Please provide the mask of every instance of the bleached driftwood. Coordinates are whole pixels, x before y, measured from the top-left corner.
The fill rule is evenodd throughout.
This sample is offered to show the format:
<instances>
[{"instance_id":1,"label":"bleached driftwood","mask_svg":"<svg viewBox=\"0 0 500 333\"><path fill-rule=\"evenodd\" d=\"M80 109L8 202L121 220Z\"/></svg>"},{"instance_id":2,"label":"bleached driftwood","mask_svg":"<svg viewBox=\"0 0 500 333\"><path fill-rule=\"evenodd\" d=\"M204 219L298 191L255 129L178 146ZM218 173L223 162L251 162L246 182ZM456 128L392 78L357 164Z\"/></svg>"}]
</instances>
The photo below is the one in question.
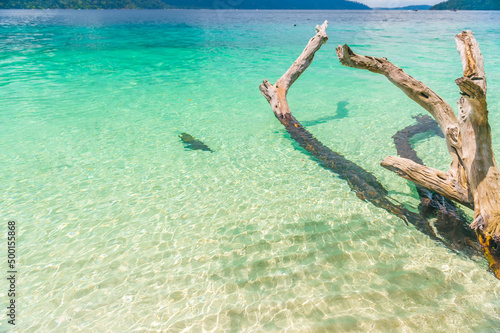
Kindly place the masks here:
<instances>
[{"instance_id":1,"label":"bleached driftwood","mask_svg":"<svg viewBox=\"0 0 500 333\"><path fill-rule=\"evenodd\" d=\"M442 98L421 82L408 75L401 69L383 58L357 55L346 45L337 47L337 55L343 65L367 70L384 75L407 95L430 113L437 121L444 135L452 161L450 168L447 172L440 171L401 157L389 156L382 162L383 166L420 185L443 195L475 210L475 218L472 226L475 230L484 249L492 271L500 278L500 256L498 247L500 243L500 174L495 162L491 145L491 133L487 118L486 87L482 58L479 48L471 32L464 32L457 36L457 47L462 57L464 68L464 76L456 81L462 92L459 120L455 115L451 107ZM288 70L273 84L266 80L258 87L270 104L275 115L295 140L324 166L338 174L340 178L345 179L361 200L366 200L406 220L433 239L441 241L453 250L454 246L436 235L434 231L423 217L393 203L387 196L387 192L374 176L319 142L291 114L286 97L290 87L312 62L315 54L328 39L326 34L327 21L316 27L316 34L309 42L302 53ZM442 228L449 229L460 219L452 218ZM445 209L437 215L446 218L453 215L451 211Z\"/></svg>"},{"instance_id":2,"label":"bleached driftwood","mask_svg":"<svg viewBox=\"0 0 500 333\"><path fill-rule=\"evenodd\" d=\"M307 68L311 63L315 54L328 39L326 32L328 22L325 20L321 26L316 26L316 35L310 39L302 53L292 65L277 81L273 86L266 78L259 87L259 88L270 104L274 113L278 119L286 117L291 114L286 97L288 90L297 79Z\"/></svg>"},{"instance_id":3,"label":"bleached driftwood","mask_svg":"<svg viewBox=\"0 0 500 333\"><path fill-rule=\"evenodd\" d=\"M486 99L486 83L482 56L477 42L471 31L465 31L456 36L456 44L463 63L463 77L456 80L462 95L459 101L459 118L457 119L450 106L440 97L421 82L411 77L398 67L383 58L357 55L346 45L337 47L337 54L341 63L349 67L364 69L384 75L408 96L428 111L437 121L446 139L448 150L452 158L452 163L449 170L445 172L421 165L405 158L390 156L382 161L382 166L419 185L430 189L474 209L474 222L470 225L477 232L480 242L485 248L486 254L498 259L494 260L489 257L490 267L500 279L500 267L498 263L500 248L500 173L496 164L492 148L491 131L488 121L488 113Z\"/></svg>"},{"instance_id":4,"label":"bleached driftwood","mask_svg":"<svg viewBox=\"0 0 500 333\"><path fill-rule=\"evenodd\" d=\"M500 255L500 173L495 160L492 145L491 130L488 120L488 113L486 99L486 79L484 71L483 60L478 44L471 31L465 31L456 36L456 44L463 64L463 76L455 81L459 87L462 95L458 102L459 108L459 127L462 137L466 138L463 143L463 161L467 177L474 200L474 221L471 226L478 232L480 241L491 254ZM496 268L500 271L500 267Z\"/></svg>"},{"instance_id":5,"label":"bleached driftwood","mask_svg":"<svg viewBox=\"0 0 500 333\"><path fill-rule=\"evenodd\" d=\"M337 47L337 54L341 63L345 66L368 70L385 76L409 97L425 109L435 118L442 130L452 159L452 164L447 174L415 163L410 160L393 156L381 162L384 167L390 167L392 171L396 171L403 177L442 194L470 207L472 203L466 180L463 176L464 171L460 161L462 157L462 146L457 119L450 105L423 83L415 79L390 62L385 58L357 55L346 45ZM438 192L435 184L442 184L443 190Z\"/></svg>"}]
</instances>

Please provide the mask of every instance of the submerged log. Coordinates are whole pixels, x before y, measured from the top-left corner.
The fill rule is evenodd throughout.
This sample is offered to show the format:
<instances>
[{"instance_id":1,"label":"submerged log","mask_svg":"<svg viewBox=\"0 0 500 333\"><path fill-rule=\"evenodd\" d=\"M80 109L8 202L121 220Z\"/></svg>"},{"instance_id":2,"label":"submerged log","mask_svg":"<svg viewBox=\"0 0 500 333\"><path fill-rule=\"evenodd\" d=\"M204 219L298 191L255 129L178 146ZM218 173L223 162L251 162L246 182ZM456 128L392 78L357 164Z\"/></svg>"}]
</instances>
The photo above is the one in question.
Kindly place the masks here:
<instances>
[{"instance_id":1,"label":"submerged log","mask_svg":"<svg viewBox=\"0 0 500 333\"><path fill-rule=\"evenodd\" d=\"M266 78L259 87L259 88L270 104L275 116L280 119L290 114L290 111L286 97L288 91L291 86L306 69L311 63L315 54L328 39L326 32L328 22L325 20L321 26L316 26L316 35L312 37L301 54L288 70L282 75L273 86Z\"/></svg>"},{"instance_id":2,"label":"submerged log","mask_svg":"<svg viewBox=\"0 0 500 333\"><path fill-rule=\"evenodd\" d=\"M389 156L382 162L382 166L419 185L432 190L466 206L474 209L474 221L470 226L476 231L479 241L483 245L485 254L495 275L500 279L500 174L493 154L486 98L486 83L482 56L477 42L471 31L465 31L456 36L457 49L461 57L463 66L463 77L456 80L462 95L459 101L459 115L458 120L448 104L440 97L421 82L413 78L384 58L357 55L346 45L337 47L337 55L342 64L349 67L364 69L384 75L408 96L428 111L437 121L446 139L448 150L452 158L452 164L447 172L440 171L401 157Z\"/></svg>"}]
</instances>

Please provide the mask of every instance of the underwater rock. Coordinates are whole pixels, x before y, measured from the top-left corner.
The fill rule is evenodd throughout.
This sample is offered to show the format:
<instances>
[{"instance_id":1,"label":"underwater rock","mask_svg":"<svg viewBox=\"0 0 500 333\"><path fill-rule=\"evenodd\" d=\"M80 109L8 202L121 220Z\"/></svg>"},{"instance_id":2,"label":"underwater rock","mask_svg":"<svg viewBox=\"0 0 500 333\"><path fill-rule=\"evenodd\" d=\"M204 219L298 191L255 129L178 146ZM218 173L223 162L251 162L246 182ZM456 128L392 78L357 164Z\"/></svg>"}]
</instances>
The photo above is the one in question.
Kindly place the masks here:
<instances>
[{"instance_id":1,"label":"underwater rock","mask_svg":"<svg viewBox=\"0 0 500 333\"><path fill-rule=\"evenodd\" d=\"M187 148L193 150L199 150L213 152L206 144L201 141L196 139L191 135L187 133L182 133L178 136L182 139L180 140L185 144L185 148Z\"/></svg>"}]
</instances>

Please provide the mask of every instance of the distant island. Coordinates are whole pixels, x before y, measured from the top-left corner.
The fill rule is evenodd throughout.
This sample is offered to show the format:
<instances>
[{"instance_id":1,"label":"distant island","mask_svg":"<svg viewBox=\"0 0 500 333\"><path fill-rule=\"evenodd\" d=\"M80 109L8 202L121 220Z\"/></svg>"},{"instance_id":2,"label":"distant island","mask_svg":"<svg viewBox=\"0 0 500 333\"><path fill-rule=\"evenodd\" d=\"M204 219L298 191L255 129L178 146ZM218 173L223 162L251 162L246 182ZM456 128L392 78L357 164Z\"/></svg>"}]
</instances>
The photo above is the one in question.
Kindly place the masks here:
<instances>
[{"instance_id":1,"label":"distant island","mask_svg":"<svg viewBox=\"0 0 500 333\"><path fill-rule=\"evenodd\" d=\"M0 0L0 9L321 9L366 10L373 9L365 5L356 1L344 0L290 0L286 1L282 0ZM432 6L426 5L415 5L402 7L388 8L374 8L378 10L476 10L500 10L500 0L449 0Z\"/></svg>"},{"instance_id":2,"label":"distant island","mask_svg":"<svg viewBox=\"0 0 500 333\"><path fill-rule=\"evenodd\" d=\"M387 8L385 7L375 8L373 9L380 10L427 10L431 9L432 6L430 5L412 5L408 6L402 7L396 7Z\"/></svg>"},{"instance_id":3,"label":"distant island","mask_svg":"<svg viewBox=\"0 0 500 333\"><path fill-rule=\"evenodd\" d=\"M340 0L290 0L286 1L280 0L2 0L0 3L0 9L335 9L368 10L372 8L354 1Z\"/></svg>"},{"instance_id":4,"label":"distant island","mask_svg":"<svg viewBox=\"0 0 500 333\"><path fill-rule=\"evenodd\" d=\"M449 1L442 2L431 7L431 10L500 10L500 0L447 0Z\"/></svg>"}]
</instances>

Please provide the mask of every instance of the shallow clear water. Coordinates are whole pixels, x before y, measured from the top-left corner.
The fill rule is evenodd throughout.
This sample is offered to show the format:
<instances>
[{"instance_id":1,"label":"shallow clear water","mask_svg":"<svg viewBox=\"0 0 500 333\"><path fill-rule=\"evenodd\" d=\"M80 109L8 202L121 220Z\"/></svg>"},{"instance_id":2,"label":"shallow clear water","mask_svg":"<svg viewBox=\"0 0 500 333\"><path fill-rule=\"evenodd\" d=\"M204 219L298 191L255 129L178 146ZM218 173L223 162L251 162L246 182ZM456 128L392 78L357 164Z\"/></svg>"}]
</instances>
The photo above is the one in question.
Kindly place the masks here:
<instances>
[{"instance_id":1,"label":"shallow clear water","mask_svg":"<svg viewBox=\"0 0 500 333\"><path fill-rule=\"evenodd\" d=\"M334 51L337 44L347 43L360 54L384 56L430 86L455 108L459 93L453 80L461 76L461 64L454 45L454 35L467 28L475 32L485 59L489 88L489 109L496 153L500 148L500 12L315 11L178 11L0 11L0 181L0 208L3 220L16 219L20 231L18 246L19 262L18 332L160 332L237 331L338 332L347 331L492 332L500 327L500 284L487 269L487 262L450 252L398 218L358 198L341 178L319 166L290 139L257 88L264 77L273 82L290 66L313 34L315 25L329 19L329 42L318 52L313 63L290 90L289 101L294 114L320 141L376 175L395 199L415 209L418 203L414 187L378 165L385 156L396 153L390 136L415 121L410 117L425 112L381 76L340 66ZM446 170L449 159L443 139L423 135L415 145L426 164ZM209 145L216 153L186 150L177 135L185 131ZM0 323L0 331L11 329L4 318ZM3 304L7 302L6 287L0 288Z\"/></svg>"}]
</instances>

